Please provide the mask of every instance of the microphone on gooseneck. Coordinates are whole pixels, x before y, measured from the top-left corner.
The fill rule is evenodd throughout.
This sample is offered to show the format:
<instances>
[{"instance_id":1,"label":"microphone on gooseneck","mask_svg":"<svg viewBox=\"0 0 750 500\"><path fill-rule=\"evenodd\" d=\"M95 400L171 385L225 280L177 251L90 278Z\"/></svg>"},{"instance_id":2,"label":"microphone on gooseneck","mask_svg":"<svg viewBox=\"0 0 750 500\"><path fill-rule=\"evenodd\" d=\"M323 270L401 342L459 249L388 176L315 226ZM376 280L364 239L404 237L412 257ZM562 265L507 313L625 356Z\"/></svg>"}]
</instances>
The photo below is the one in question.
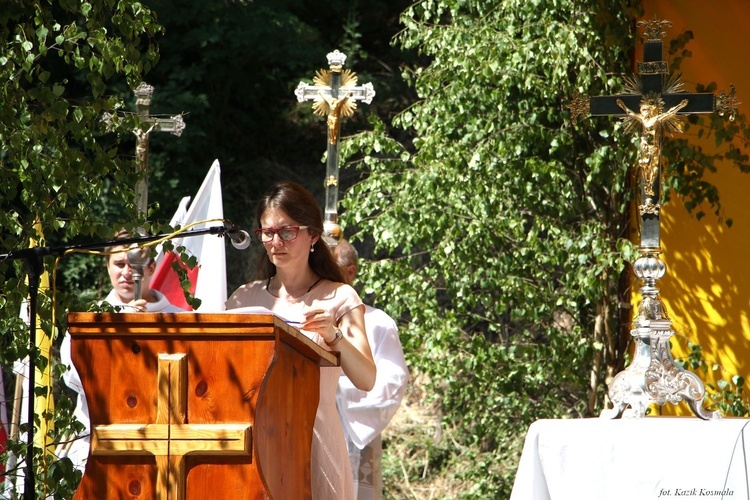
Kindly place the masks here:
<instances>
[{"instance_id":1,"label":"microphone on gooseneck","mask_svg":"<svg viewBox=\"0 0 750 500\"><path fill-rule=\"evenodd\" d=\"M134 300L138 300L142 298L142 282L144 271L144 267L149 264L150 255L148 250L135 247L126 253L128 261L128 263L132 270L132 275L134 283Z\"/></svg>"},{"instance_id":2,"label":"microphone on gooseneck","mask_svg":"<svg viewBox=\"0 0 750 500\"><path fill-rule=\"evenodd\" d=\"M250 246L251 240L248 232L240 229L237 225L230 221L224 220L225 233L231 240L233 246L239 250L244 250Z\"/></svg>"}]
</instances>

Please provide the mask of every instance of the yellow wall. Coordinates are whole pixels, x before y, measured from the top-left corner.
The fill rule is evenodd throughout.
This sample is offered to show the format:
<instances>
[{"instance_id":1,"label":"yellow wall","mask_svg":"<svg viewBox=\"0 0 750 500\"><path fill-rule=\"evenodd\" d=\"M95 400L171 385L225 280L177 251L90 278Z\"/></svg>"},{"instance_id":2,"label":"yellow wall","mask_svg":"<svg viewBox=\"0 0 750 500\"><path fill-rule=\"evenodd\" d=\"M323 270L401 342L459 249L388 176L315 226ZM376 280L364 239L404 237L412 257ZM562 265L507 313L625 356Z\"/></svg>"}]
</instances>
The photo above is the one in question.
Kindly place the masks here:
<instances>
[{"instance_id":1,"label":"yellow wall","mask_svg":"<svg viewBox=\"0 0 750 500\"><path fill-rule=\"evenodd\" d=\"M719 171L707 179L718 187L725 217L732 218L735 224L730 228L718 223L716 216L708 215L700 221L689 215L679 200L673 198L662 210L662 258L667 266L667 274L659 283L662 298L668 309L676 335L672 339L674 357L686 356L685 339L699 343L709 364L718 363L724 371L706 375L698 373L702 380L715 386L716 377L728 378L737 373L750 381L750 260L747 253L750 248L750 174L742 174L730 164L719 166ZM687 29L693 32L694 39L687 45L693 56L683 62L681 69L686 91L694 91L696 82L705 83L716 82L719 90L729 91L729 85L734 84L741 104L738 111L750 115L750 2L736 0L645 0L645 19L659 18L672 22L665 39L665 57L669 41ZM686 404L682 402L678 407L668 404L662 409L664 414L691 414ZM716 150L712 142L691 137L706 150ZM643 60L639 46L636 59ZM743 152L750 153L750 148L744 147Z\"/></svg>"}]
</instances>

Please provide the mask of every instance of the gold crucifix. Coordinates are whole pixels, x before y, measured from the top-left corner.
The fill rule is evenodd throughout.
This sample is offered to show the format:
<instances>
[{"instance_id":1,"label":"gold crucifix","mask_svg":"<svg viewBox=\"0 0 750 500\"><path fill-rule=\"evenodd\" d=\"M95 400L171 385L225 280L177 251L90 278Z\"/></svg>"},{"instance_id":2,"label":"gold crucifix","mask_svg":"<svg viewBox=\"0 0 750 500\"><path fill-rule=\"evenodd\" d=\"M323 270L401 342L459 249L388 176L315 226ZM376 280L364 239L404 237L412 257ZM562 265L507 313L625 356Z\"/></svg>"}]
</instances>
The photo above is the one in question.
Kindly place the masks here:
<instances>
[{"instance_id":1,"label":"gold crucifix","mask_svg":"<svg viewBox=\"0 0 750 500\"><path fill-rule=\"evenodd\" d=\"M602 412L601 417L618 418L622 416L644 417L651 402L662 405L668 402L675 404L685 400L697 417L708 420L721 417L718 412L708 412L702 405L706 389L696 375L675 364L670 351L669 339L674 333L665 306L660 297L657 282L666 274L666 266L660 258L660 235L661 161L664 132L683 132L683 123L681 116L702 113L728 114L730 121L734 119L739 102L735 99L733 86L729 96L723 94L685 92L679 75L669 77L668 62L664 60L662 39L671 23L654 18L650 21L638 21L637 26L643 29L643 60L638 63L639 75L624 78L625 93L612 96L576 96L570 106L573 123L582 115L622 117L626 131L638 131L640 143L637 168L640 172L640 256L633 264L634 273L644 284L639 288L642 298L630 333L635 342L635 357L628 367L617 374L609 386L609 395L613 407Z\"/></svg>"},{"instance_id":2,"label":"gold crucifix","mask_svg":"<svg viewBox=\"0 0 750 500\"><path fill-rule=\"evenodd\" d=\"M638 163L643 178L645 195L654 196L654 187L659 175L659 161L661 154L661 144L664 128L670 128L683 132L683 124L677 113L688 104L688 100L684 99L668 110L664 112L664 104L658 94L653 93L644 97L640 104L640 113L635 113L626 106L620 98L616 100L617 105L627 114L626 120L626 129L631 128L636 122L642 125L640 141L640 155Z\"/></svg>"},{"instance_id":3,"label":"gold crucifix","mask_svg":"<svg viewBox=\"0 0 750 500\"><path fill-rule=\"evenodd\" d=\"M354 114L358 102L370 103L376 94L372 84L357 85L358 79L355 72L343 68L346 60L346 54L336 50L327 55L329 69L317 70L313 80L314 86L301 81L295 91L295 95L300 103L313 100L313 112L317 115L326 118L327 128L326 173L324 184L326 191L324 226L324 237L329 246L335 246L344 236L338 223L339 157L338 145L340 137L341 120Z\"/></svg>"}]
</instances>

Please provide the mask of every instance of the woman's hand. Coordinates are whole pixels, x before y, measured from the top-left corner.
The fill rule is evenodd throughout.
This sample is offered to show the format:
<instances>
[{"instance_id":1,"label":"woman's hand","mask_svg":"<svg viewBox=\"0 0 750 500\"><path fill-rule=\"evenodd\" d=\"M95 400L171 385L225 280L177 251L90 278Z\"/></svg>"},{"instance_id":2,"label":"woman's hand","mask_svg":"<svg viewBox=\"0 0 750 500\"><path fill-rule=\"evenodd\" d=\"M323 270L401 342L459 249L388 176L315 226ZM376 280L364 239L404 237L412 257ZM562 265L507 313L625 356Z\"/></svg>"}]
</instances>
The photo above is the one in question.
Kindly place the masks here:
<instances>
[{"instance_id":1,"label":"woman's hand","mask_svg":"<svg viewBox=\"0 0 750 500\"><path fill-rule=\"evenodd\" d=\"M333 318L328 311L321 309L311 309L304 312L305 319L300 323L300 329L319 334L325 341L330 342L335 338L336 327Z\"/></svg>"}]
</instances>

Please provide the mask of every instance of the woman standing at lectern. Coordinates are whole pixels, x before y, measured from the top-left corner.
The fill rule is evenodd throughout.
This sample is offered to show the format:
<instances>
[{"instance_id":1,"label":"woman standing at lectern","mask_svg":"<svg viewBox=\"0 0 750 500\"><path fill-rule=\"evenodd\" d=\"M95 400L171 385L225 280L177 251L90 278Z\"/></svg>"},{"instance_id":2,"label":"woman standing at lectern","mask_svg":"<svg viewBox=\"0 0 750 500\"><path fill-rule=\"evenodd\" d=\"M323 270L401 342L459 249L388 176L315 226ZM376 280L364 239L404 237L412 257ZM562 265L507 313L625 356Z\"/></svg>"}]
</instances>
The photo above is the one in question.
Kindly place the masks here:
<instances>
[{"instance_id":1,"label":"woman standing at lectern","mask_svg":"<svg viewBox=\"0 0 750 500\"><path fill-rule=\"evenodd\" d=\"M321 238L323 231L321 211L312 194L301 186L292 182L281 182L276 184L263 196L256 211L257 237L264 245L266 252L260 258L255 280L238 288L227 301L227 309L251 306L263 306L286 319L300 322L300 330L323 348L341 353L341 367L321 368L320 397L314 428L311 454L312 494L314 499L353 499L353 486L346 443L335 403L335 393L341 368L358 389L369 391L374 385L376 369L364 329L364 305L355 290L347 284L329 248Z\"/></svg>"}]
</instances>

